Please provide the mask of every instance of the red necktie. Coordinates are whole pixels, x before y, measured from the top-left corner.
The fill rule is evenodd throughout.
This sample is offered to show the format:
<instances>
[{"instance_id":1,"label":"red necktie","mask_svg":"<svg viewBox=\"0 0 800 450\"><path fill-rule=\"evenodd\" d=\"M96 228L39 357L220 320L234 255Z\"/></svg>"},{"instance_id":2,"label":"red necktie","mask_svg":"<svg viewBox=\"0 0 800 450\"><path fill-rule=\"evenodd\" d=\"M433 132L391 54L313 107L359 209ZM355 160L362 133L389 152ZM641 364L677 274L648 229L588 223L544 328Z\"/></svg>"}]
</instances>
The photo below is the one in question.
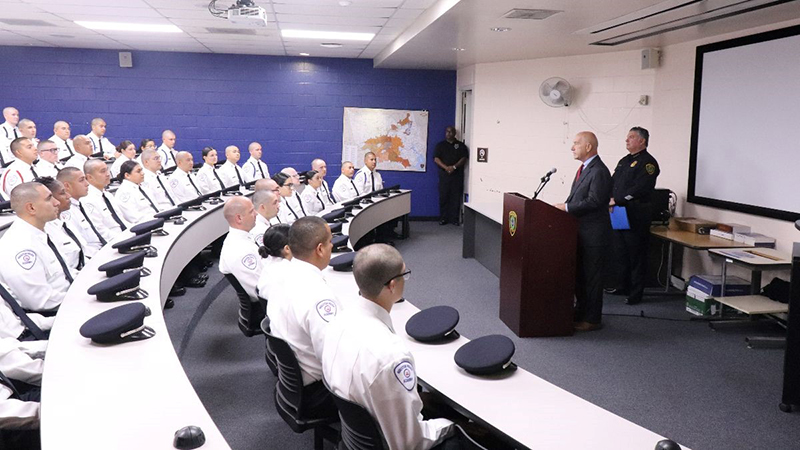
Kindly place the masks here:
<instances>
[{"instance_id":1,"label":"red necktie","mask_svg":"<svg viewBox=\"0 0 800 450\"><path fill-rule=\"evenodd\" d=\"M575 181L576 183L579 179L582 172L582 170L584 166L582 163L581 166L580 165L576 175Z\"/></svg>"}]
</instances>

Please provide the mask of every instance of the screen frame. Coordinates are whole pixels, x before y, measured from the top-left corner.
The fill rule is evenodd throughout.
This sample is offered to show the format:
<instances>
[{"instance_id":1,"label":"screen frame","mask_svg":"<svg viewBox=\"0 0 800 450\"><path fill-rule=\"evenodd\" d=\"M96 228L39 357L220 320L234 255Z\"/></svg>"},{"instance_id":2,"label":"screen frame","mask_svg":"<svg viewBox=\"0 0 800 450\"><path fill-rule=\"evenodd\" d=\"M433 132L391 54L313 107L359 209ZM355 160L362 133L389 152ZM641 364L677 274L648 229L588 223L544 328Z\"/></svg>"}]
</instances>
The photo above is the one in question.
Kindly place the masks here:
<instances>
[{"instance_id":1,"label":"screen frame","mask_svg":"<svg viewBox=\"0 0 800 450\"><path fill-rule=\"evenodd\" d=\"M699 46L696 49L694 88L691 135L687 202L691 203L755 215L793 222L800 219L800 213L734 202L696 195L695 191L697 168L697 145L699 130L699 117L702 88L703 63L705 54L717 51L800 35L800 25L794 26L752 35Z\"/></svg>"}]
</instances>

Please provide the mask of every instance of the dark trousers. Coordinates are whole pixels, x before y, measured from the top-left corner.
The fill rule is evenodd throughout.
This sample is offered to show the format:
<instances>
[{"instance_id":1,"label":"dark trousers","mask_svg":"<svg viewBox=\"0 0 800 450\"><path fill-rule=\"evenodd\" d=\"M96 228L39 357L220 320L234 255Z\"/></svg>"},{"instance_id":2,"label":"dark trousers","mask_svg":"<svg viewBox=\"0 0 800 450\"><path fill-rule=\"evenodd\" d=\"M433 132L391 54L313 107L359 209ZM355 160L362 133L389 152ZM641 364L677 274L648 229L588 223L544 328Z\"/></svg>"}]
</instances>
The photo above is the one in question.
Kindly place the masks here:
<instances>
[{"instance_id":1,"label":"dark trousers","mask_svg":"<svg viewBox=\"0 0 800 450\"><path fill-rule=\"evenodd\" d=\"M332 396L322 381L317 381L303 387L303 396L302 400L303 416L307 419L311 419L332 417L337 415L337 409Z\"/></svg>"},{"instance_id":2,"label":"dark trousers","mask_svg":"<svg viewBox=\"0 0 800 450\"><path fill-rule=\"evenodd\" d=\"M463 186L464 180L463 176L453 175L440 175L439 182L439 194L440 220L444 220L451 223L458 224L460 220L461 201L463 196Z\"/></svg>"},{"instance_id":3,"label":"dark trousers","mask_svg":"<svg viewBox=\"0 0 800 450\"><path fill-rule=\"evenodd\" d=\"M613 235L614 254L616 261L616 278L619 282L618 287L629 293L628 298L634 301L641 301L644 292L649 236L649 227L637 227L629 230L614 230Z\"/></svg>"},{"instance_id":4,"label":"dark trousers","mask_svg":"<svg viewBox=\"0 0 800 450\"><path fill-rule=\"evenodd\" d=\"M603 269L608 251L608 246L579 246L577 253L577 265L575 294L576 298L575 321L580 322L584 321L594 324L601 323L603 300Z\"/></svg>"}]
</instances>

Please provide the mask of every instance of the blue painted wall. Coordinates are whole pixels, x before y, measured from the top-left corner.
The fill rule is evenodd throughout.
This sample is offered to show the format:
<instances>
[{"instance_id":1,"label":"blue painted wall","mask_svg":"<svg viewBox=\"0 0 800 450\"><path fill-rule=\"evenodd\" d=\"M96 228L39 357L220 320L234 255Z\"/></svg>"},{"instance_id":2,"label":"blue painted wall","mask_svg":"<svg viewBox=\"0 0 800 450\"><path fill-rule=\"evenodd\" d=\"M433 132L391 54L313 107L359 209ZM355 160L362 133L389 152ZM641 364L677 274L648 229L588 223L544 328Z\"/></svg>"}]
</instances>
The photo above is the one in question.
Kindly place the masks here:
<instances>
[{"instance_id":1,"label":"blue painted wall","mask_svg":"<svg viewBox=\"0 0 800 450\"><path fill-rule=\"evenodd\" d=\"M91 118L103 117L108 125L107 137L115 144L126 138L138 143L144 137L154 138L160 144L161 131L167 128L177 132L177 149L192 151L197 162L202 148L209 145L221 150L227 145L238 145L245 155L248 142L259 141L265 148L264 160L273 172L287 166L308 171L312 158L321 157L328 162L328 179L331 184L340 173L343 110L346 106L430 111L428 141L428 171L424 173L383 172L385 182L412 189L412 216L438 216L437 176L433 160L433 148L443 137L445 127L455 121L456 71L373 69L371 60L152 52L133 52L134 68L118 68L118 52L103 50L0 47L0 107L13 106L19 109L21 118L30 118L37 123L38 138L50 138L55 120L67 120L71 125L73 135L88 133Z\"/></svg>"}]
</instances>

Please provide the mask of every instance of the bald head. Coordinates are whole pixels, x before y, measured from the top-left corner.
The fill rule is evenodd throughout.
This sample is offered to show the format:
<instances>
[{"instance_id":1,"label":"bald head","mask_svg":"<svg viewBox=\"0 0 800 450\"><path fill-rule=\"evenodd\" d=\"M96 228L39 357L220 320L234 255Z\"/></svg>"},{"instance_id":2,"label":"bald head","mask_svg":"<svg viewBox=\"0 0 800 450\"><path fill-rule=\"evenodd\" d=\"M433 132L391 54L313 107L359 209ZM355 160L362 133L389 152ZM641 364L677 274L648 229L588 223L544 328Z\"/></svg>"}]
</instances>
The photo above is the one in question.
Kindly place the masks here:
<instances>
[{"instance_id":1,"label":"bald head","mask_svg":"<svg viewBox=\"0 0 800 450\"><path fill-rule=\"evenodd\" d=\"M17 125L19 121L19 113L17 109L13 107L5 107L3 110L3 116L6 121L13 126Z\"/></svg>"},{"instance_id":2,"label":"bald head","mask_svg":"<svg viewBox=\"0 0 800 450\"><path fill-rule=\"evenodd\" d=\"M95 175L105 167L107 167L106 163L101 159L90 159L84 163L84 167L83 171L87 176L91 175Z\"/></svg>"},{"instance_id":3,"label":"bald head","mask_svg":"<svg viewBox=\"0 0 800 450\"><path fill-rule=\"evenodd\" d=\"M316 171L322 175L323 179L327 174L327 166L325 161L319 158L312 160L311 166L312 170Z\"/></svg>"},{"instance_id":4,"label":"bald head","mask_svg":"<svg viewBox=\"0 0 800 450\"><path fill-rule=\"evenodd\" d=\"M162 133L162 143L168 147L168 148L173 149L175 145L176 140L176 136L174 132L170 130L164 130Z\"/></svg>"},{"instance_id":5,"label":"bald head","mask_svg":"<svg viewBox=\"0 0 800 450\"><path fill-rule=\"evenodd\" d=\"M193 158L192 154L186 151L179 151L175 157L176 165L182 170L188 173L192 170L193 166Z\"/></svg>"},{"instance_id":6,"label":"bald head","mask_svg":"<svg viewBox=\"0 0 800 450\"><path fill-rule=\"evenodd\" d=\"M598 141L594 133L587 131L583 131L576 134L571 150L573 154L574 159L584 162L588 159L596 155L597 155Z\"/></svg>"},{"instance_id":7,"label":"bald head","mask_svg":"<svg viewBox=\"0 0 800 450\"><path fill-rule=\"evenodd\" d=\"M59 120L54 123L54 134L61 139L65 141L70 138L71 131L69 123L65 121Z\"/></svg>"},{"instance_id":8,"label":"bald head","mask_svg":"<svg viewBox=\"0 0 800 450\"><path fill-rule=\"evenodd\" d=\"M226 160L231 162L231 163L235 164L239 161L240 157L240 151L238 147L234 145L229 145L225 149Z\"/></svg>"},{"instance_id":9,"label":"bald head","mask_svg":"<svg viewBox=\"0 0 800 450\"><path fill-rule=\"evenodd\" d=\"M225 204L223 208L223 215L231 228L249 232L255 224L255 210L253 204L250 199L238 196L230 198Z\"/></svg>"},{"instance_id":10,"label":"bald head","mask_svg":"<svg viewBox=\"0 0 800 450\"><path fill-rule=\"evenodd\" d=\"M288 176L292 183L296 188L300 188L300 178L298 173L294 168L290 167L283 168L280 172Z\"/></svg>"},{"instance_id":11,"label":"bald head","mask_svg":"<svg viewBox=\"0 0 800 450\"><path fill-rule=\"evenodd\" d=\"M22 136L31 139L36 137L36 124L31 120L26 118L19 121L18 127Z\"/></svg>"},{"instance_id":12,"label":"bald head","mask_svg":"<svg viewBox=\"0 0 800 450\"><path fill-rule=\"evenodd\" d=\"M75 151L80 154L84 156L89 156L93 153L93 149L91 141L87 136L83 135L76 135L73 140L73 146Z\"/></svg>"},{"instance_id":13,"label":"bald head","mask_svg":"<svg viewBox=\"0 0 800 450\"><path fill-rule=\"evenodd\" d=\"M10 197L11 206L19 218L29 223L42 231L46 223L57 218L59 213L59 208L60 202L54 198L50 190L40 183L36 182L26 182L19 185L12 189Z\"/></svg>"},{"instance_id":14,"label":"bald head","mask_svg":"<svg viewBox=\"0 0 800 450\"><path fill-rule=\"evenodd\" d=\"M38 182L24 182L12 189L10 197L11 207L17 215L22 216L26 214L25 209L26 204L34 202L39 198L40 194L39 188L46 189L45 186Z\"/></svg>"},{"instance_id":15,"label":"bald head","mask_svg":"<svg viewBox=\"0 0 800 450\"><path fill-rule=\"evenodd\" d=\"M266 179L261 179L257 180L254 186L254 190L257 192L263 190L275 192L279 189L279 185L275 181L270 178Z\"/></svg>"},{"instance_id":16,"label":"bald head","mask_svg":"<svg viewBox=\"0 0 800 450\"><path fill-rule=\"evenodd\" d=\"M330 261L331 243L331 234L330 229L325 220L315 216L306 216L299 219L292 224L289 235L289 246L294 256L301 260L311 263L321 270L325 268Z\"/></svg>"},{"instance_id":17,"label":"bald head","mask_svg":"<svg viewBox=\"0 0 800 450\"><path fill-rule=\"evenodd\" d=\"M373 244L365 247L358 251L354 260L353 269L353 274L362 296L375 302L381 297L387 282L403 272L404 262L399 252L393 247L383 244Z\"/></svg>"}]
</instances>

